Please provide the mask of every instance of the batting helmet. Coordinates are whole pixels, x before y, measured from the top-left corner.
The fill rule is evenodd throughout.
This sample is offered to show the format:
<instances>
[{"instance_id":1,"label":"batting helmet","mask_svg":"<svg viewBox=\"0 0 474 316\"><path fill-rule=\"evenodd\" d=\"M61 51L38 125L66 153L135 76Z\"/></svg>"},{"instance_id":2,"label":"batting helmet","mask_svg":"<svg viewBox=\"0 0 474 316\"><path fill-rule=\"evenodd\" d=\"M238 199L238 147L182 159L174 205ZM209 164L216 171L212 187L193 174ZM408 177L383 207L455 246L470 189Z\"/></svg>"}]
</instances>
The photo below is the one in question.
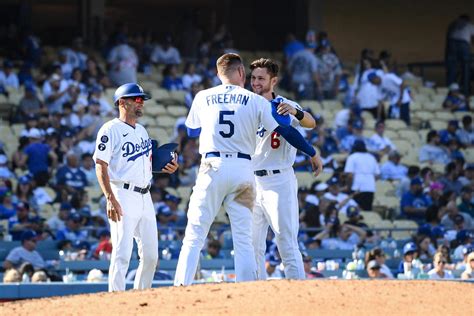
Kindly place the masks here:
<instances>
[{"instance_id":1,"label":"batting helmet","mask_svg":"<svg viewBox=\"0 0 474 316\"><path fill-rule=\"evenodd\" d=\"M114 94L114 104L117 105L117 103L120 98L135 97L139 97L139 96L144 98L144 100L149 100L150 96L144 92L143 88L139 85L135 83L128 83L122 85L118 87Z\"/></svg>"}]
</instances>

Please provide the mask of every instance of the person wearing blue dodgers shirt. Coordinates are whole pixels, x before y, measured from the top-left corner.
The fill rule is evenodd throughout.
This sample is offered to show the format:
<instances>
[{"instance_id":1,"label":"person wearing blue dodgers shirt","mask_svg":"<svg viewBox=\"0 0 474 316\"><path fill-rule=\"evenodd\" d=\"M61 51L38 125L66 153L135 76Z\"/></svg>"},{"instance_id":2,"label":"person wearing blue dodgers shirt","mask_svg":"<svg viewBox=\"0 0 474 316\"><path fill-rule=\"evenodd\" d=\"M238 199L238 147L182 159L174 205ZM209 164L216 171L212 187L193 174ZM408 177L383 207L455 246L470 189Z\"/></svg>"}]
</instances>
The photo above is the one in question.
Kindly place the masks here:
<instances>
[{"instance_id":1,"label":"person wearing blue dodgers shirt","mask_svg":"<svg viewBox=\"0 0 474 316\"><path fill-rule=\"evenodd\" d=\"M158 242L157 225L154 207L149 190L152 177L152 141L144 127L136 121L143 115L144 101L151 98L144 92L142 87L135 83L128 83L119 87L114 93L114 103L119 111L119 117L105 123L100 129L97 135L96 148L93 158L96 163L96 171L99 184L107 200L107 216L109 220L111 235L111 240L113 247L109 272L109 291L125 291L125 279L131 257L133 246L133 238L137 242L140 261L134 284L134 289L141 289L150 288L156 268L158 257ZM164 167L161 171L170 174L175 172L178 167L176 155L173 160Z\"/></svg>"},{"instance_id":2,"label":"person wearing blue dodgers shirt","mask_svg":"<svg viewBox=\"0 0 474 316\"><path fill-rule=\"evenodd\" d=\"M428 207L431 203L429 198L423 191L422 185L423 183L422 179L417 177L411 180L410 186L410 190L403 195L401 201L401 212L406 218L414 220L418 222L424 222L425 218L426 211Z\"/></svg>"}]
</instances>

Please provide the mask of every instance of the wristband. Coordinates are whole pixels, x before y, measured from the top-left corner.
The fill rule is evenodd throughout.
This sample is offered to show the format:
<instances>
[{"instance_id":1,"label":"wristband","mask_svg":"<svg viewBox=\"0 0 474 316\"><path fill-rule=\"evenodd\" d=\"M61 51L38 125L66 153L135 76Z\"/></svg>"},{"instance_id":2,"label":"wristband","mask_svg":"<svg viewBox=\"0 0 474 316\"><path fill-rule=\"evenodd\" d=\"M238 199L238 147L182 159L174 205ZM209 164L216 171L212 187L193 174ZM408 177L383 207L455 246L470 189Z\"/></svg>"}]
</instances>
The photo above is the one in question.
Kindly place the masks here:
<instances>
[{"instance_id":1,"label":"wristband","mask_svg":"<svg viewBox=\"0 0 474 316\"><path fill-rule=\"evenodd\" d=\"M304 112L298 109L296 109L296 114L294 115L300 122L304 117Z\"/></svg>"}]
</instances>

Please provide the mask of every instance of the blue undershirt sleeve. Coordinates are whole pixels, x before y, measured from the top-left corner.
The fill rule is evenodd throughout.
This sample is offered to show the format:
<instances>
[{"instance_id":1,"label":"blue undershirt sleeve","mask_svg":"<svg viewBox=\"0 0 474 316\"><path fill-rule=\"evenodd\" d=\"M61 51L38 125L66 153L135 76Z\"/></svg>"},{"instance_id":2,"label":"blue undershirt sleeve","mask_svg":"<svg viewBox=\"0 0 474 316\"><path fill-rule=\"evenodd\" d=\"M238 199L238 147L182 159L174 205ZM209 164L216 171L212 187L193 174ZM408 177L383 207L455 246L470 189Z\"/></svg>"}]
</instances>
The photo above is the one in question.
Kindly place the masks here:
<instances>
[{"instance_id":1,"label":"blue undershirt sleeve","mask_svg":"<svg viewBox=\"0 0 474 316\"><path fill-rule=\"evenodd\" d=\"M294 127L290 126L279 126L274 130L278 133L294 147L299 150L311 157L313 157L316 153L314 147L307 143L303 137Z\"/></svg>"},{"instance_id":2,"label":"blue undershirt sleeve","mask_svg":"<svg viewBox=\"0 0 474 316\"><path fill-rule=\"evenodd\" d=\"M187 132L188 136L194 138L199 137L199 136L201 132L201 128L192 129L188 127L185 128L187 128Z\"/></svg>"},{"instance_id":3,"label":"blue undershirt sleeve","mask_svg":"<svg viewBox=\"0 0 474 316\"><path fill-rule=\"evenodd\" d=\"M291 119L290 115L282 115L277 113L277 110L278 106L283 100L279 98L278 98L271 100L272 115L273 117L277 122L280 126L290 126L291 124Z\"/></svg>"}]
</instances>

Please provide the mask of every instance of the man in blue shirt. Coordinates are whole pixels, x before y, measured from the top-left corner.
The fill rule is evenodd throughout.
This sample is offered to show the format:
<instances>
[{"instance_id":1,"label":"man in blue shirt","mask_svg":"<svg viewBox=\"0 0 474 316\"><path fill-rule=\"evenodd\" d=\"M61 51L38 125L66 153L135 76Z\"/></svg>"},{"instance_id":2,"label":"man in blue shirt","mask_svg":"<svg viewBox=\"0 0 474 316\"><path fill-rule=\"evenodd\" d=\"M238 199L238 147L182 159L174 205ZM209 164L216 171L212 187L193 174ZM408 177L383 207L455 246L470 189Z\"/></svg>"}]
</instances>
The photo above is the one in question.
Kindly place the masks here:
<instances>
[{"instance_id":1,"label":"man in blue shirt","mask_svg":"<svg viewBox=\"0 0 474 316\"><path fill-rule=\"evenodd\" d=\"M415 178L411 180L410 186L410 190L403 195L401 201L401 212L404 217L420 222L424 221L425 215L427 208L430 204L430 200L428 196L423 193L422 182L421 178Z\"/></svg>"},{"instance_id":2,"label":"man in blue shirt","mask_svg":"<svg viewBox=\"0 0 474 316\"><path fill-rule=\"evenodd\" d=\"M57 185L61 187L61 188L65 187L68 192L72 193L75 191L82 191L88 184L86 175L79 167L78 157L74 154L71 153L67 155L67 164L59 168L56 175Z\"/></svg>"},{"instance_id":3,"label":"man in blue shirt","mask_svg":"<svg viewBox=\"0 0 474 316\"><path fill-rule=\"evenodd\" d=\"M58 231L55 239L59 241L64 240L69 240L73 242L80 241L86 241L88 237L88 231L81 229L82 224L82 217L77 213L71 213L66 223L66 228Z\"/></svg>"},{"instance_id":4,"label":"man in blue shirt","mask_svg":"<svg viewBox=\"0 0 474 316\"><path fill-rule=\"evenodd\" d=\"M57 157L53 150L50 147L50 146L42 142L42 136L40 131L36 128L31 128L28 134L29 140L30 138L30 143L25 147L24 151L25 155L18 164L21 165L27 164L28 169L31 174L36 177L40 174L48 174L48 158L51 159L52 164L53 168L57 162Z\"/></svg>"},{"instance_id":5,"label":"man in blue shirt","mask_svg":"<svg viewBox=\"0 0 474 316\"><path fill-rule=\"evenodd\" d=\"M458 140L456 133L459 127L458 121L456 120L450 120L448 123L447 127L445 130L441 130L439 133L440 140L443 145L448 145L449 141L453 139Z\"/></svg>"},{"instance_id":6,"label":"man in blue shirt","mask_svg":"<svg viewBox=\"0 0 474 316\"><path fill-rule=\"evenodd\" d=\"M396 150L392 150L388 156L388 161L383 164L380 169L381 173L381 180L401 180L407 176L408 168L400 163L401 158L401 154Z\"/></svg>"}]
</instances>

